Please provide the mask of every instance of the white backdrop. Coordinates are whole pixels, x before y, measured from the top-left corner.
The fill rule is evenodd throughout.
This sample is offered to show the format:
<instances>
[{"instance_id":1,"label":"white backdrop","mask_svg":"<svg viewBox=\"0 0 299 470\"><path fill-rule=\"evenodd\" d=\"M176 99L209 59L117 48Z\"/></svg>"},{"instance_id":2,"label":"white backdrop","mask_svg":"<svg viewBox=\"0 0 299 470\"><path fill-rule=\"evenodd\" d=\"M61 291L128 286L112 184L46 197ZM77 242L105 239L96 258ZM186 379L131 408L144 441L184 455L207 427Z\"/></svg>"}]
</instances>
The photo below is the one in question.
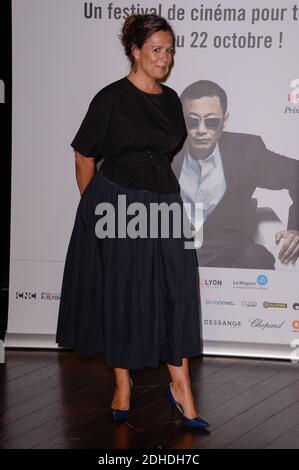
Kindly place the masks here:
<instances>
[{"instance_id":1,"label":"white backdrop","mask_svg":"<svg viewBox=\"0 0 299 470\"><path fill-rule=\"evenodd\" d=\"M167 83L179 93L189 84L200 79L214 80L228 93L230 118L227 130L261 135L268 149L298 159L298 105L291 104L292 112L285 113L291 81L298 75L297 48L299 33L294 0L268 1L225 0L219 5L218 1L148 1L86 2L78 0L12 0L13 48L12 201L9 318L6 346L33 345L56 347L54 341L64 260L79 198L75 178L73 153L70 144L95 93L109 83L127 74L129 70L118 36L126 14L131 7L156 8L166 17L175 11L177 16L171 23L182 47L177 47L175 66ZM299 300L298 286L299 276L296 267L284 269L282 265L276 265L276 271L268 272L214 268L201 269L202 320L205 352L212 353L290 357L299 334L297 307L293 307ZM284 227L287 222L288 208L291 202L287 191L271 191L258 189L255 194L260 206L271 206L278 215ZM272 46L268 48L215 47L215 42L233 34L246 36L249 32L253 35L271 36ZM234 281L255 282L262 273L268 278L266 289L249 287L237 288ZM213 20L191 20L191 12L196 7L201 14L204 8L213 8ZM225 18L228 8L244 11L245 19L237 22ZM271 8L276 14L276 7L284 14L283 20L271 21ZM254 318L281 326L251 326ZM265 302L287 303L287 307L263 306ZM252 11L258 8L261 18L252 23ZM206 282L221 280L221 286L207 286ZM89 6L102 17L90 16ZM246 306L247 301L255 304Z\"/></svg>"}]
</instances>

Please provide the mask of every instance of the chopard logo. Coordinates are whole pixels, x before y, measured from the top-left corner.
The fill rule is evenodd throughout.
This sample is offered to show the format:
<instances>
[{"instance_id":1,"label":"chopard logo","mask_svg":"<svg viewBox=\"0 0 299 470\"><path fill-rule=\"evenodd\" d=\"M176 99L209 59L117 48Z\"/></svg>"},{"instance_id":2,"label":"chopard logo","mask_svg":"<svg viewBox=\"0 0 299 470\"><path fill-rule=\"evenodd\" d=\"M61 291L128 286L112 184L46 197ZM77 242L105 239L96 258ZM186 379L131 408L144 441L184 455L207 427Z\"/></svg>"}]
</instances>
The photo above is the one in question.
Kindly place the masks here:
<instances>
[{"instance_id":1,"label":"chopard logo","mask_svg":"<svg viewBox=\"0 0 299 470\"><path fill-rule=\"evenodd\" d=\"M274 322L264 321L261 319L257 318L253 318L248 320L250 325L252 328L269 329L281 329L285 322L285 320L279 323Z\"/></svg>"}]
</instances>

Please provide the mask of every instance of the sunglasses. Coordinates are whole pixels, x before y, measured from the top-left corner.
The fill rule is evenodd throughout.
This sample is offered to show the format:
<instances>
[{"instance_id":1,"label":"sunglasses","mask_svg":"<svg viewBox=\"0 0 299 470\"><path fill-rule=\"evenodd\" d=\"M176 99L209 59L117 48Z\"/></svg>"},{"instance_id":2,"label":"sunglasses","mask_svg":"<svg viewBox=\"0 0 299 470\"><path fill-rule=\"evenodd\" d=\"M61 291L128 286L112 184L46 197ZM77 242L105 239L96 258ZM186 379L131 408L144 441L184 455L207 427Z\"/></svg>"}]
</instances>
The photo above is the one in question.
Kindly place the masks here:
<instances>
[{"instance_id":1,"label":"sunglasses","mask_svg":"<svg viewBox=\"0 0 299 470\"><path fill-rule=\"evenodd\" d=\"M209 129L216 130L220 125L223 120L223 118L217 117L210 117L204 118L187 116L186 119L186 124L188 129L193 129L198 128L199 125L201 121L203 121L206 128Z\"/></svg>"}]
</instances>

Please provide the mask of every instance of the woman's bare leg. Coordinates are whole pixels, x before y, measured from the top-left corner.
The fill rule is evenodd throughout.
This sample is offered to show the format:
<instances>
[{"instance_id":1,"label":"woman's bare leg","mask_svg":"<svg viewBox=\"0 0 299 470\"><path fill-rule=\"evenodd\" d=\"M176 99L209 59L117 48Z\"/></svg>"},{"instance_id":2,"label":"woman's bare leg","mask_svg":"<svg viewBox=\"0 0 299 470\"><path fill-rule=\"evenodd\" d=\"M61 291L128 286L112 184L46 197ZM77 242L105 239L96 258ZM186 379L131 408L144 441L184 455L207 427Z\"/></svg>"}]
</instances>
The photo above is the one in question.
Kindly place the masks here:
<instances>
[{"instance_id":1,"label":"woman's bare leg","mask_svg":"<svg viewBox=\"0 0 299 470\"><path fill-rule=\"evenodd\" d=\"M118 368L114 368L115 380L115 388L113 400L111 406L114 409L126 410L130 408L130 403L131 385L129 371L128 369Z\"/></svg>"},{"instance_id":2,"label":"woman's bare leg","mask_svg":"<svg viewBox=\"0 0 299 470\"><path fill-rule=\"evenodd\" d=\"M168 364L167 365L168 370L170 374L172 381L171 390L175 400L182 406L184 411L184 415L188 418L192 419L198 416L191 387L191 381L189 373L189 363L187 358L182 359L182 366L175 366Z\"/></svg>"}]
</instances>

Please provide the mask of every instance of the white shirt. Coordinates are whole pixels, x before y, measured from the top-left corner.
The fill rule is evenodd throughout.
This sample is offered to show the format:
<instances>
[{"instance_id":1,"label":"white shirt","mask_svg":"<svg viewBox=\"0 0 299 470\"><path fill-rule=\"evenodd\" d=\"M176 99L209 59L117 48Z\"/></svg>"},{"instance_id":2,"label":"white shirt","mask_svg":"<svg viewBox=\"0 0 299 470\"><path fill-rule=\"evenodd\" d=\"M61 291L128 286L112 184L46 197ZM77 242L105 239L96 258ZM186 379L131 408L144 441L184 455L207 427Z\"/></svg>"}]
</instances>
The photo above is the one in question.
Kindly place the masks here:
<instances>
[{"instance_id":1,"label":"white shirt","mask_svg":"<svg viewBox=\"0 0 299 470\"><path fill-rule=\"evenodd\" d=\"M227 188L219 146L217 142L213 152L209 156L202 160L195 160L190 154L188 147L183 163L179 181L181 191L181 195L183 202L190 203L193 207L191 214L191 221L195 226L195 220L194 203L198 203L202 208L202 219L203 223L215 208L225 193Z\"/></svg>"}]
</instances>

